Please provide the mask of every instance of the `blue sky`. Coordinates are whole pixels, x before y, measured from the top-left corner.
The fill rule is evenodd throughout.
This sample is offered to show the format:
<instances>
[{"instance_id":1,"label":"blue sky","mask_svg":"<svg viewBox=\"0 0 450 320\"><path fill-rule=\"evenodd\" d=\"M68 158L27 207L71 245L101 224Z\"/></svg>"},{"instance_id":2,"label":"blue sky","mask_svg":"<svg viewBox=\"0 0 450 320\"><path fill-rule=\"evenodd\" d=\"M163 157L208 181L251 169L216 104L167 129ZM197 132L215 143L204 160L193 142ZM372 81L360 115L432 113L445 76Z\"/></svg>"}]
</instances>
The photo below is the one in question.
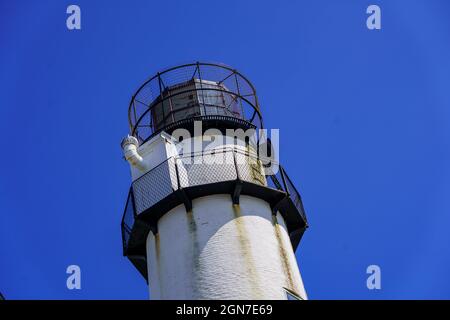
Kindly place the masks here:
<instances>
[{"instance_id":1,"label":"blue sky","mask_svg":"<svg viewBox=\"0 0 450 320\"><path fill-rule=\"evenodd\" d=\"M265 1L76 1L82 11L82 31L68 31L65 24L68 1L2 1L0 5L0 147L2 151L0 182L0 291L9 299L147 299L146 283L121 252L120 222L130 182L129 170L121 155L120 140L127 132L127 106L132 93L147 78L160 69L182 63L196 61L222 62L238 69L254 83L258 92L266 127L280 129L281 161L302 194L310 225L296 253L310 299L391 299L450 298L450 196L450 59L450 3L445 0L359 1L355 0ZM366 28L366 7L371 4L380 5L382 12L382 30L371 31ZM366 287L366 266L379 264L382 274L382 290L369 291ZM69 291L66 287L66 266L78 264L82 272L82 289Z\"/></svg>"}]
</instances>

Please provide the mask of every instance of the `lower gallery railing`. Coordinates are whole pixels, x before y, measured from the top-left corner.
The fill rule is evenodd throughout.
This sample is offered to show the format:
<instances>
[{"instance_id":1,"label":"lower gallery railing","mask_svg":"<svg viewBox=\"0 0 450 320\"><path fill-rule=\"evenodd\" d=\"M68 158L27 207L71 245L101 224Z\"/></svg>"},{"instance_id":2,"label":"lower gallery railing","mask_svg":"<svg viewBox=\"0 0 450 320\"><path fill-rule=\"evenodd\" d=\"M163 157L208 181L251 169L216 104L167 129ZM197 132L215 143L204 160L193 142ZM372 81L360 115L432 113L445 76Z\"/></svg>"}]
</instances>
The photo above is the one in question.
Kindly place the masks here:
<instances>
[{"instance_id":1,"label":"lower gallery railing","mask_svg":"<svg viewBox=\"0 0 450 320\"><path fill-rule=\"evenodd\" d=\"M124 253L126 255L134 225L139 215L181 189L186 190L198 186L215 184L236 181L280 191L284 193L288 204L294 207L307 227L307 221L300 195L282 167L277 164L271 166L270 175L265 172L263 162L255 154L237 149L226 148L218 150L172 157L163 162L133 182L129 192L121 226L122 230Z\"/></svg>"}]
</instances>

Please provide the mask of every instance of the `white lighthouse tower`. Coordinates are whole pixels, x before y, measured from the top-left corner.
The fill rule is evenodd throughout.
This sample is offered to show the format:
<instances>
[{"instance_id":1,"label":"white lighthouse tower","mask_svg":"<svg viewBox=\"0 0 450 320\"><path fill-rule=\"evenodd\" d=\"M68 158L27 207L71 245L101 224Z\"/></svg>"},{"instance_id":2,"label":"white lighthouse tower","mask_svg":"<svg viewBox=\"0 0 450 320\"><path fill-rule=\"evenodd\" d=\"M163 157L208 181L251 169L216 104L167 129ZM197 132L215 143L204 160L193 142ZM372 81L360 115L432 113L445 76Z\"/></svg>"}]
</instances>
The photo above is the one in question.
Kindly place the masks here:
<instances>
[{"instance_id":1,"label":"white lighthouse tower","mask_svg":"<svg viewBox=\"0 0 450 320\"><path fill-rule=\"evenodd\" d=\"M130 164L132 181L122 222L123 252L147 281L151 299L303 299L307 298L294 253L307 224L300 196L282 167L271 157L263 156L260 151L270 145L259 133L262 128L262 119L254 86L236 70L226 66L207 63L193 63L172 68L159 73L144 83L132 97L129 110L130 134L121 142L125 158Z\"/></svg>"}]
</instances>

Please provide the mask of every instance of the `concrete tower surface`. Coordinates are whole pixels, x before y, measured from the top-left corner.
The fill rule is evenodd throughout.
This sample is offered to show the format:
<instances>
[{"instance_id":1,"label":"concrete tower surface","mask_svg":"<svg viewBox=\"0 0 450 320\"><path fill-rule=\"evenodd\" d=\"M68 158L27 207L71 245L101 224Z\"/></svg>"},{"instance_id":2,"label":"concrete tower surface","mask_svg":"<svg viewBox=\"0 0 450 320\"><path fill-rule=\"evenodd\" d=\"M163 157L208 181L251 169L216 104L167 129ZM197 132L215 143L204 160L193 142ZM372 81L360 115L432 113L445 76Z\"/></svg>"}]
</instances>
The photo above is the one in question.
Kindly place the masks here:
<instances>
[{"instance_id":1,"label":"concrete tower surface","mask_svg":"<svg viewBox=\"0 0 450 320\"><path fill-rule=\"evenodd\" d=\"M197 62L168 69L155 75L143 84L133 96L129 108L130 134L121 142L125 158L130 164L132 181L122 221L123 252L148 282L151 299L303 299L307 298L294 253L307 226L307 222L300 195L281 166L277 163L271 143L262 130L262 118L255 89L247 79L234 69L223 65Z\"/></svg>"}]
</instances>

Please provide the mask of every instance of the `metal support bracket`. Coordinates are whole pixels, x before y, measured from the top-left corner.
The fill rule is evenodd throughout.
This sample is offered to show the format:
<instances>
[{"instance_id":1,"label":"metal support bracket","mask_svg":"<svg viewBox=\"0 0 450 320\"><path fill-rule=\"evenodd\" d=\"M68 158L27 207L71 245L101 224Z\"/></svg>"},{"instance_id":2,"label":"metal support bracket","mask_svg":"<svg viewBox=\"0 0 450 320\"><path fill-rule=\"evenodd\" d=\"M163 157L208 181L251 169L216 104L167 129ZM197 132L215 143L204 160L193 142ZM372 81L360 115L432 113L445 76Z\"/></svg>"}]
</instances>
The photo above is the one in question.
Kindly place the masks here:
<instances>
[{"instance_id":1,"label":"metal support bracket","mask_svg":"<svg viewBox=\"0 0 450 320\"><path fill-rule=\"evenodd\" d=\"M271 206L273 216L274 215L276 215L278 211L281 206L282 205L283 205L286 200L287 202L288 197L287 195L285 196L276 203L275 204Z\"/></svg>"},{"instance_id":2,"label":"metal support bracket","mask_svg":"<svg viewBox=\"0 0 450 320\"><path fill-rule=\"evenodd\" d=\"M187 212L193 211L192 210L192 201L188 196L183 188L180 187L177 192L177 194L179 198L183 203Z\"/></svg>"},{"instance_id":3,"label":"metal support bracket","mask_svg":"<svg viewBox=\"0 0 450 320\"><path fill-rule=\"evenodd\" d=\"M158 231L157 223L149 223L141 219L137 219L134 223L144 227L144 229L149 230L155 235L159 232Z\"/></svg>"},{"instance_id":4,"label":"metal support bracket","mask_svg":"<svg viewBox=\"0 0 450 320\"><path fill-rule=\"evenodd\" d=\"M239 205L240 196L242 189L243 182L239 179L237 179L235 183L235 185L233 191L231 195L233 204L235 205Z\"/></svg>"}]
</instances>

